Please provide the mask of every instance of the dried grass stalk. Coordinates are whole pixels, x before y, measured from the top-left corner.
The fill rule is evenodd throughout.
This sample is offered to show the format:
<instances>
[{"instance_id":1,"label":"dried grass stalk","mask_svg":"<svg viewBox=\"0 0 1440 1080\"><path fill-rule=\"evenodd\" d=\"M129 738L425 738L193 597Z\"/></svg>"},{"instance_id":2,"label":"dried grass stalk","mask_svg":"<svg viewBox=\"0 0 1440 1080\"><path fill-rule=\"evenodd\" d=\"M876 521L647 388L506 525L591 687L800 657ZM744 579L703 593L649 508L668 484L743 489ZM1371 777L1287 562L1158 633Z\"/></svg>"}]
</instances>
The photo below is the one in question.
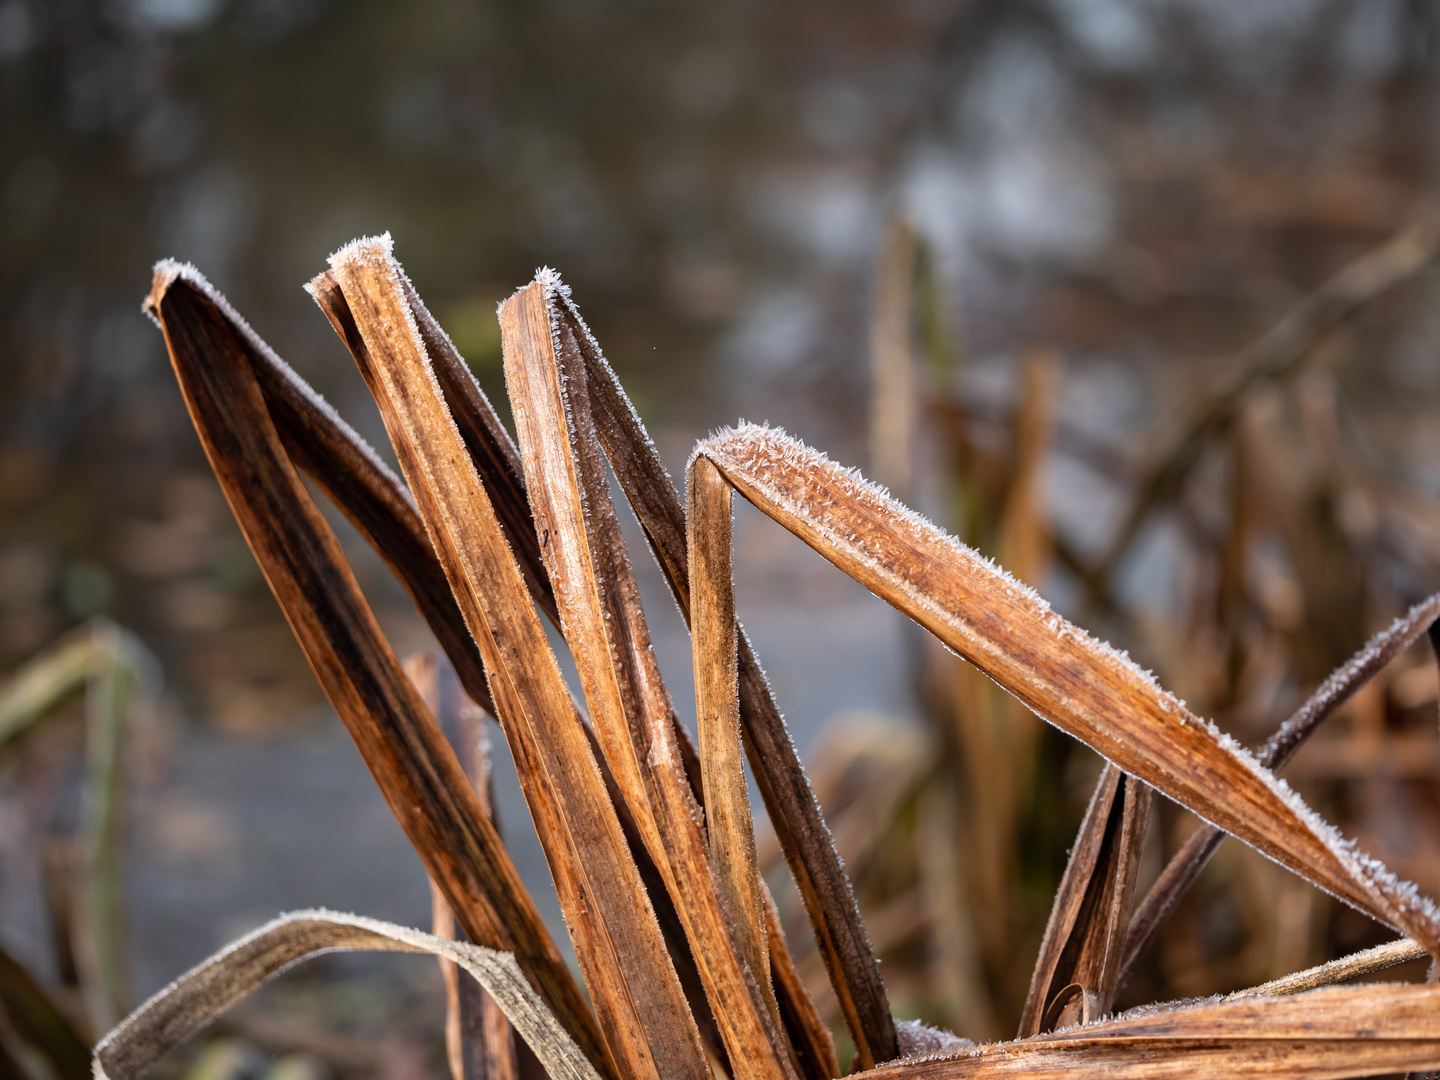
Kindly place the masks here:
<instances>
[{"instance_id":1,"label":"dried grass stalk","mask_svg":"<svg viewBox=\"0 0 1440 1080\"><path fill-rule=\"evenodd\" d=\"M508 544L435 380L387 239L357 241L331 257L331 273L344 295L362 343L351 349L377 402L428 533L484 661L497 714L507 734L607 1044L622 1076L706 1078L708 1073L699 1036L580 722Z\"/></svg>"},{"instance_id":2,"label":"dried grass stalk","mask_svg":"<svg viewBox=\"0 0 1440 1080\"><path fill-rule=\"evenodd\" d=\"M1412 939L1403 938L1365 950L1228 995L1227 1000L1258 996L1295 994L1367 975L1427 956L1425 949Z\"/></svg>"},{"instance_id":3,"label":"dried grass stalk","mask_svg":"<svg viewBox=\"0 0 1440 1080\"><path fill-rule=\"evenodd\" d=\"M1119 1080L1182 1080L1197 1076L1260 1076L1272 1080L1354 1077L1428 1069L1440 1066L1440 1031L1433 1020L1440 1005L1440 985L1379 985L1328 988L1285 997L1256 997L1230 1002L1214 1002L1157 1011L1143 1009L1117 1019L1014 1042L985 1045L961 1054L895 1062L871 1073L872 1080L957 1080L998 1076L1038 1080L1071 1075Z\"/></svg>"},{"instance_id":4,"label":"dried grass stalk","mask_svg":"<svg viewBox=\"0 0 1440 1080\"><path fill-rule=\"evenodd\" d=\"M731 571L731 489L713 467L698 468L690 478L689 535L691 582L691 621L699 745L704 781L706 816L710 854L746 960L762 986L769 986L770 974L765 910L744 772L738 704L738 644Z\"/></svg>"},{"instance_id":5,"label":"dried grass stalk","mask_svg":"<svg viewBox=\"0 0 1440 1080\"><path fill-rule=\"evenodd\" d=\"M449 746L380 631L335 540L288 460L254 374L253 358L269 351L192 267L161 263L146 307L160 325L193 422L230 505L326 694L349 731L398 820L472 941L515 953L522 969L592 1061L609 1062L595 1022Z\"/></svg>"},{"instance_id":6,"label":"dried grass stalk","mask_svg":"<svg viewBox=\"0 0 1440 1080\"><path fill-rule=\"evenodd\" d=\"M565 328L553 328L545 292L559 283L541 278L507 300L499 310L506 374L532 509L561 614L562 629L575 661L597 738L680 917L737 1078L790 1075L789 1051L778 1023L778 1011L766 1001L769 980L747 966L732 921L745 916L728 910L708 857L697 804L683 763L670 699L654 659L634 577L612 505L587 401L583 366L564 366L579 355L556 340Z\"/></svg>"},{"instance_id":7,"label":"dried grass stalk","mask_svg":"<svg viewBox=\"0 0 1440 1080\"><path fill-rule=\"evenodd\" d=\"M898 1055L896 1032L878 965L854 896L814 794L755 653L742 627L737 627L740 718L747 757L788 866L794 878L862 1068ZM552 322L568 328L567 338L583 357L589 402L597 436L683 615L689 622L691 607L685 511L644 427L568 295L558 288L550 296ZM806 1014L812 1031L819 1022L808 996L781 1005L787 1015ZM792 1041L801 1042L806 1036L792 1031ZM776 992L787 992L782 981Z\"/></svg>"}]
</instances>

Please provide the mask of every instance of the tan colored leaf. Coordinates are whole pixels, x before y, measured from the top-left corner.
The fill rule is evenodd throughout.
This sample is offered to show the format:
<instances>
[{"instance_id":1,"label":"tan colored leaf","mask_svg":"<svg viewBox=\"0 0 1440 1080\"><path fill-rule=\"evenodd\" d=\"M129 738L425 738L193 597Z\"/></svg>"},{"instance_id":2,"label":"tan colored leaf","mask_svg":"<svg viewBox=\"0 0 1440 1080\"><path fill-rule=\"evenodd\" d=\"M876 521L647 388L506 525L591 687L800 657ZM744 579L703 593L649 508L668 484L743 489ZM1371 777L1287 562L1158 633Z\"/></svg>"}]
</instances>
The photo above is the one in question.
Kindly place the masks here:
<instances>
[{"instance_id":1,"label":"tan colored leaf","mask_svg":"<svg viewBox=\"0 0 1440 1080\"><path fill-rule=\"evenodd\" d=\"M422 612L444 648L467 693L494 713L480 655L409 496L396 479L385 472L399 499L390 499L383 490L373 494L374 476L363 468L349 471L344 462L354 458L353 450L331 458L330 480L320 482L337 502L344 499L356 505L342 507L353 520L379 512L379 527L361 531L401 576L414 596L428 598ZM520 471L518 453L506 438L492 440L484 454L475 453L473 438L464 439L511 550L522 564L522 575L536 605L557 625L560 619L541 558L522 481L517 487L500 457L514 455L514 471ZM616 810L705 1044L722 1063L728 1060L674 908L587 723L585 733ZM467 372L436 376L443 387L469 378L470 390L445 395L462 435L469 429L504 432L487 401ZM334 328L363 365L364 345L340 288L327 271L310 282L310 291ZM427 330L427 314L419 309L416 320L424 341L440 340L436 348L451 348L438 327ZM698 757L687 736L680 743L692 783L699 783ZM407 299L420 303L407 282ZM316 438L307 428L299 437L308 440ZM339 436L325 433L322 442ZM466 419L465 413L487 413ZM523 522L523 534L513 531Z\"/></svg>"},{"instance_id":2,"label":"tan colored leaf","mask_svg":"<svg viewBox=\"0 0 1440 1080\"><path fill-rule=\"evenodd\" d=\"M1262 767L1277 771L1283 768L1320 724L1428 629L1433 637L1440 614L1440 593L1415 605L1390 627L1374 636L1351 660L1331 674L1267 741L1255 757ZM1145 952L1181 896L1195 880L1224 837L1224 832L1204 821L1187 838L1137 906L1127 934L1121 982Z\"/></svg>"},{"instance_id":3,"label":"tan colored leaf","mask_svg":"<svg viewBox=\"0 0 1440 1080\"><path fill-rule=\"evenodd\" d=\"M258 342L248 356L282 441L294 464L309 474L389 565L412 596L423 618L450 660L467 693L488 712L494 712L481 657L457 605L409 492L357 433L275 354ZM307 286L324 314L348 346L365 347L339 289L326 273Z\"/></svg>"},{"instance_id":4,"label":"tan colored leaf","mask_svg":"<svg viewBox=\"0 0 1440 1080\"><path fill-rule=\"evenodd\" d=\"M524 977L513 955L358 916L315 910L285 914L237 941L195 967L146 1002L102 1039L93 1050L96 1080L139 1080L158 1059L262 984L295 963L321 953L354 950L422 953L444 957L468 972L496 1002L554 1080L601 1080L583 1052Z\"/></svg>"},{"instance_id":5,"label":"tan colored leaf","mask_svg":"<svg viewBox=\"0 0 1440 1080\"><path fill-rule=\"evenodd\" d=\"M519 964L603 1074L614 1075L592 1016L454 756L376 624L335 539L288 460L251 366L251 358L266 351L264 346L194 269L166 262L158 266L147 309L161 326L190 414L224 493L309 662L404 830L472 941L515 952Z\"/></svg>"},{"instance_id":6,"label":"tan colored leaf","mask_svg":"<svg viewBox=\"0 0 1440 1080\"><path fill-rule=\"evenodd\" d=\"M742 628L738 628L739 706L747 756L770 819L805 906L820 951L863 1068L898 1054L894 1025L875 956L850 884L762 669ZM584 360L589 400L597 436L687 623L691 612L685 513L679 498L639 418L569 298L557 292L551 317L567 327ZM807 1002L797 999L791 1006L804 1011Z\"/></svg>"},{"instance_id":7,"label":"tan colored leaf","mask_svg":"<svg viewBox=\"0 0 1440 1080\"><path fill-rule=\"evenodd\" d=\"M769 984L770 972L765 914L743 763L738 706L738 658L737 627L732 588L731 521L731 488L713 467L704 462L690 478L689 535L693 659L699 743L704 782L706 825L711 859L745 959L763 987Z\"/></svg>"},{"instance_id":8,"label":"tan colored leaf","mask_svg":"<svg viewBox=\"0 0 1440 1080\"><path fill-rule=\"evenodd\" d=\"M431 362L431 367L461 437L485 486L530 592L543 612L556 617L555 599L544 566L537 535L526 494L521 456L467 365L406 278L401 282L419 334Z\"/></svg>"},{"instance_id":9,"label":"tan colored leaf","mask_svg":"<svg viewBox=\"0 0 1440 1080\"><path fill-rule=\"evenodd\" d=\"M1117 1019L1017 1041L985 1045L965 1053L895 1062L866 1075L876 1080L957 1080L986 1077L1049 1078L1071 1075L1119 1080L1187 1080L1194 1077L1257 1076L1272 1080L1355 1077L1435 1068L1440 1062L1440 985L1379 985L1326 988L1303 994L1207 1003L1155 1012L1142 1009Z\"/></svg>"},{"instance_id":10,"label":"tan colored leaf","mask_svg":"<svg viewBox=\"0 0 1440 1080\"><path fill-rule=\"evenodd\" d=\"M351 349L376 400L435 550L483 658L497 715L505 729L605 1038L622 1074L633 1077L709 1077L698 1034L584 732L513 555L436 382L387 239L356 241L331 257L331 274L344 294L361 342Z\"/></svg>"},{"instance_id":11,"label":"tan colored leaf","mask_svg":"<svg viewBox=\"0 0 1440 1080\"><path fill-rule=\"evenodd\" d=\"M574 343L563 342L566 326L553 324L547 293L560 287L553 275L544 275L502 304L500 314L506 375L536 528L560 610L562 629L575 662L596 736L681 919L737 1077L774 1077L790 1074L789 1054L778 1025L778 1010L767 1003L768 972L748 966L735 924L746 916L729 910L706 851L700 811L684 768L670 701L653 654L633 572L620 531L591 420L583 362Z\"/></svg>"},{"instance_id":12,"label":"tan colored leaf","mask_svg":"<svg viewBox=\"0 0 1440 1080\"><path fill-rule=\"evenodd\" d=\"M1125 775L1113 764L1107 764L1098 782L1056 895L1020 1023L1020 1037L1098 1019L1109 1012L1113 1003L1151 801L1150 788Z\"/></svg>"},{"instance_id":13,"label":"tan colored leaf","mask_svg":"<svg viewBox=\"0 0 1440 1080\"><path fill-rule=\"evenodd\" d=\"M777 431L751 426L728 432L700 444L695 454L709 458L744 496L855 579L916 620L1045 719L1078 738L1123 769L1345 901L1422 941L1432 953L1440 953L1440 918L1430 902L1345 841L1237 744L1188 711L1127 659L1056 614L1036 594L854 474Z\"/></svg>"}]
</instances>

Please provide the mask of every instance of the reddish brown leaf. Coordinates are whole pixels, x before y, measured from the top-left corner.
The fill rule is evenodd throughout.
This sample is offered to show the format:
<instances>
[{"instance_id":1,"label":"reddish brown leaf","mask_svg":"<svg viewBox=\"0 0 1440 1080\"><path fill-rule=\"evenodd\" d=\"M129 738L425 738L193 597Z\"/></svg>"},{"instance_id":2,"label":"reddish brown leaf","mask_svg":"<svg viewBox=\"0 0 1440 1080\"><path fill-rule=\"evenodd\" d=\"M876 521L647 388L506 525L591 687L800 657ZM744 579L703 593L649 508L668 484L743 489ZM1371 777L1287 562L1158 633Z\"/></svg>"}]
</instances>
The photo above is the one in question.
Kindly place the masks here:
<instances>
[{"instance_id":1,"label":"reddish brown leaf","mask_svg":"<svg viewBox=\"0 0 1440 1080\"><path fill-rule=\"evenodd\" d=\"M1416 605L1384 631L1374 636L1354 657L1325 680L1304 703L1276 731L1255 756L1263 767L1277 771L1283 768L1320 724L1429 628L1433 642L1436 622L1440 615L1440 593ZM1204 821L1189 835L1136 908L1128 931L1120 980L1121 984L1152 941L1182 895L1195 880L1224 837L1223 831Z\"/></svg>"},{"instance_id":2,"label":"reddish brown leaf","mask_svg":"<svg viewBox=\"0 0 1440 1080\"><path fill-rule=\"evenodd\" d=\"M172 263L161 263L146 307L161 327L190 414L221 486L307 657L389 803L468 935L477 943L515 953L523 969L603 1075L614 1075L591 1015L450 748L381 633L332 534L291 465L269 415L250 360L266 348L196 272Z\"/></svg>"},{"instance_id":3,"label":"reddish brown leaf","mask_svg":"<svg viewBox=\"0 0 1440 1080\"><path fill-rule=\"evenodd\" d=\"M484 660L499 719L504 727L608 1045L625 1075L704 1078L709 1075L696 1029L582 727L502 529L439 390L387 239L358 241L332 256L331 272L344 295L364 347L351 347L377 403L433 544Z\"/></svg>"},{"instance_id":4,"label":"reddish brown leaf","mask_svg":"<svg viewBox=\"0 0 1440 1080\"><path fill-rule=\"evenodd\" d=\"M1440 919L1431 903L1344 841L1255 760L1209 724L1193 715L1125 658L1060 617L1034 593L852 473L778 432L751 426L717 436L698 447L748 499L866 587L912 617L1048 721L1079 738L1121 768L1337 896L1423 942L1432 953L1440 953Z\"/></svg>"},{"instance_id":5,"label":"reddish brown leaf","mask_svg":"<svg viewBox=\"0 0 1440 1080\"><path fill-rule=\"evenodd\" d=\"M1194 1077L1256 1076L1271 1080L1355 1077L1433 1068L1440 1064L1440 1028L1435 1019L1440 1006L1440 985L1371 985L1330 988L1285 997L1259 997L1160 1011L1139 1010L1114 1020L1021 1040L978 1047L968 1053L897 1062L867 1074L875 1080L957 1080L986 1077L1009 1077L1039 1080L1070 1075L1118 1080L1187 1080Z\"/></svg>"},{"instance_id":6,"label":"reddish brown leaf","mask_svg":"<svg viewBox=\"0 0 1440 1080\"><path fill-rule=\"evenodd\" d=\"M741 627L738 631L739 703L747 758L788 865L798 887L820 951L863 1068L898 1054L895 1029L878 966L848 878L845 874L816 799L752 646ZM691 610L685 514L681 502L640 420L568 296L558 296L552 317L564 323L584 359L590 405L598 437L684 616L689 621ZM699 769L686 763L693 780Z\"/></svg>"},{"instance_id":7,"label":"reddish brown leaf","mask_svg":"<svg viewBox=\"0 0 1440 1080\"><path fill-rule=\"evenodd\" d=\"M542 279L513 295L500 309L507 381L536 525L562 617L562 628L575 661L596 735L679 914L737 1077L776 1077L789 1073L789 1053L763 990L769 983L747 965L705 848L699 810L684 768L670 702L653 655L633 573L610 498L586 396L586 381L577 350L558 341L565 327L553 327L545 291L559 283Z\"/></svg>"}]
</instances>

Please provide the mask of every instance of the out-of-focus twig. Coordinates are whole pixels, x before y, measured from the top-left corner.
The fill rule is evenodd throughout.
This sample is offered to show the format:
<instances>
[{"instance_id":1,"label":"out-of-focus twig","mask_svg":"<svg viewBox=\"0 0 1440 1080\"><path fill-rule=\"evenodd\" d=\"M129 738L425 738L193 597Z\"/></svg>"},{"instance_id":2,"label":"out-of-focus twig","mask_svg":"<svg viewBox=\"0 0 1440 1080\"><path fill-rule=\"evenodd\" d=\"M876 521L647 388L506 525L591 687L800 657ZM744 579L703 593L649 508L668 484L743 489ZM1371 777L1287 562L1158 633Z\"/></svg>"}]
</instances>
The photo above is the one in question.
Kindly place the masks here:
<instances>
[{"instance_id":1,"label":"out-of-focus twig","mask_svg":"<svg viewBox=\"0 0 1440 1080\"><path fill-rule=\"evenodd\" d=\"M1302 369L1315 347L1330 332L1372 302L1432 264L1440 253L1440 220L1426 215L1383 245L1352 262L1294 308L1267 333L1240 351L1225 367L1210 392L1164 444L1138 484L1131 505L1108 549L1088 576L1094 600L1105 600L1111 579L1150 515L1174 496L1199 461L1205 448L1234 422L1251 392L1262 383L1289 378Z\"/></svg>"}]
</instances>

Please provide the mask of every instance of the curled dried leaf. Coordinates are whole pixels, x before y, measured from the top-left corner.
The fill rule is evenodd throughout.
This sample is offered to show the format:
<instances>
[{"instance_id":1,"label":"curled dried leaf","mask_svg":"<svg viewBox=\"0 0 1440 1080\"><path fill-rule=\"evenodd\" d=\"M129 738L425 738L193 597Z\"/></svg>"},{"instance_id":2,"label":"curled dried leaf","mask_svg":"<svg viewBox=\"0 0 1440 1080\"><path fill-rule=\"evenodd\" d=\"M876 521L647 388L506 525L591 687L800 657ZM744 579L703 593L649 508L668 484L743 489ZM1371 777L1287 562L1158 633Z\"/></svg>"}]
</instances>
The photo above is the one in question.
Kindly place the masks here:
<instances>
[{"instance_id":1,"label":"curled dried leaf","mask_svg":"<svg viewBox=\"0 0 1440 1080\"><path fill-rule=\"evenodd\" d=\"M295 963L321 953L352 950L422 953L447 958L474 978L499 1005L517 1033L527 1042L553 1080L601 1080L584 1053L522 974L513 954L439 937L378 920L321 910L287 913L226 947L164 988L107 1034L94 1048L94 1070L97 1080L138 1080L161 1057L263 983Z\"/></svg>"}]
</instances>

